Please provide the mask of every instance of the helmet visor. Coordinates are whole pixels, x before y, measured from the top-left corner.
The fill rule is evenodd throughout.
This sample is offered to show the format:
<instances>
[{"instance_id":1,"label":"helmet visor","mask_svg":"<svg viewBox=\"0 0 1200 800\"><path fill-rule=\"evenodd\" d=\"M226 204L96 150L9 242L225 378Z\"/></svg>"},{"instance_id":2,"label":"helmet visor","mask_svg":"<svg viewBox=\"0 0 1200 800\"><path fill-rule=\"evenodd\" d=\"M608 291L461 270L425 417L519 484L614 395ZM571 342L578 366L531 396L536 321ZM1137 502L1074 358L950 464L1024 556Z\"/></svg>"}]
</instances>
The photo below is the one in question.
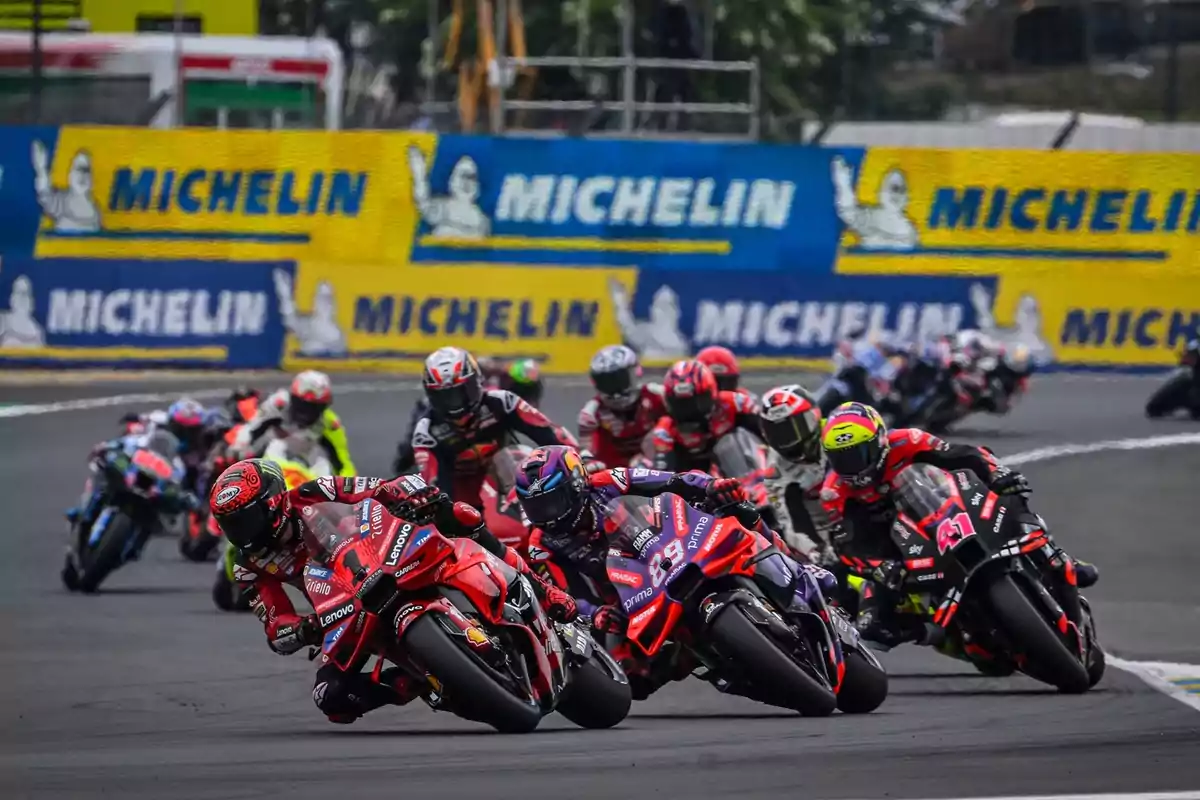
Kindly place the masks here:
<instances>
[{"instance_id":1,"label":"helmet visor","mask_svg":"<svg viewBox=\"0 0 1200 800\"><path fill-rule=\"evenodd\" d=\"M478 406L482 399L483 391L481 383L476 380L468 380L463 383L444 388L428 388L427 393L431 407L440 415L449 418L461 417L471 414Z\"/></svg>"},{"instance_id":2,"label":"helmet visor","mask_svg":"<svg viewBox=\"0 0 1200 800\"><path fill-rule=\"evenodd\" d=\"M616 370L600 372L593 372L591 376L593 384L596 390L608 405L619 408L628 406L637 399L638 390L634 378L634 371L631 367Z\"/></svg>"},{"instance_id":3,"label":"helmet visor","mask_svg":"<svg viewBox=\"0 0 1200 800\"><path fill-rule=\"evenodd\" d=\"M802 413L790 415L779 420L762 419L761 424L764 440L774 449L786 458L792 459L803 458L815 459L819 449L819 429L816 423L816 416L811 410Z\"/></svg>"},{"instance_id":4,"label":"helmet visor","mask_svg":"<svg viewBox=\"0 0 1200 800\"><path fill-rule=\"evenodd\" d=\"M293 396L290 403L289 416L292 422L299 427L307 428L316 424L321 418L327 406L324 404Z\"/></svg>"},{"instance_id":5,"label":"helmet visor","mask_svg":"<svg viewBox=\"0 0 1200 800\"><path fill-rule=\"evenodd\" d=\"M715 374L715 378L717 385L719 391L736 391L739 384L739 375L735 374L726 373L724 374Z\"/></svg>"},{"instance_id":6,"label":"helmet visor","mask_svg":"<svg viewBox=\"0 0 1200 800\"><path fill-rule=\"evenodd\" d=\"M575 509L575 497L566 480L548 491L542 491L526 496L518 489L518 496L522 507L531 523L539 527L552 527L557 523L570 516Z\"/></svg>"},{"instance_id":7,"label":"helmet visor","mask_svg":"<svg viewBox=\"0 0 1200 800\"><path fill-rule=\"evenodd\" d=\"M880 456L880 449L877 441L871 440L843 448L826 451L830 467L834 472L856 485L865 482L870 482L879 464Z\"/></svg>"},{"instance_id":8,"label":"helmet visor","mask_svg":"<svg viewBox=\"0 0 1200 800\"><path fill-rule=\"evenodd\" d=\"M665 401L670 416L678 422L685 423L700 423L707 419L713 410L714 404L713 397L705 392L697 395L683 397L668 395Z\"/></svg>"},{"instance_id":9,"label":"helmet visor","mask_svg":"<svg viewBox=\"0 0 1200 800\"><path fill-rule=\"evenodd\" d=\"M283 521L276 518L277 511L270 509L265 502L254 502L230 512L217 515L218 524L231 544L253 556L267 549L273 541L278 523Z\"/></svg>"}]
</instances>

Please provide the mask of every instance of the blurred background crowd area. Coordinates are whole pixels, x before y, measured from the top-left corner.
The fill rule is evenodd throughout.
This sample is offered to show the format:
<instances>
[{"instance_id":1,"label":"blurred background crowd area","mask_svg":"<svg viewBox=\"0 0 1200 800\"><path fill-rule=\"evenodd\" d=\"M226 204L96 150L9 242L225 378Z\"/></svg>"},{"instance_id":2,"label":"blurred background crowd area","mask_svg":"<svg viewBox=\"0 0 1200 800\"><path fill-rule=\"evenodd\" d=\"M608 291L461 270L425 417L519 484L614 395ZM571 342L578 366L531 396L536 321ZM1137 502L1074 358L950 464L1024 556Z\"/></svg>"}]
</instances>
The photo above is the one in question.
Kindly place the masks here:
<instances>
[{"instance_id":1,"label":"blurred background crowd area","mask_svg":"<svg viewBox=\"0 0 1200 800\"><path fill-rule=\"evenodd\" d=\"M483 0L0 0L0 123L190 125L236 128L373 128L471 132L876 144L939 145L938 132L915 123L991 125L1007 146L1046 146L1085 113L1111 138L1137 126L1200 122L1200 0ZM234 55L226 71L180 66L198 37ZM264 69L260 61L298 52L320 54L335 66L323 73Z\"/></svg>"}]
</instances>

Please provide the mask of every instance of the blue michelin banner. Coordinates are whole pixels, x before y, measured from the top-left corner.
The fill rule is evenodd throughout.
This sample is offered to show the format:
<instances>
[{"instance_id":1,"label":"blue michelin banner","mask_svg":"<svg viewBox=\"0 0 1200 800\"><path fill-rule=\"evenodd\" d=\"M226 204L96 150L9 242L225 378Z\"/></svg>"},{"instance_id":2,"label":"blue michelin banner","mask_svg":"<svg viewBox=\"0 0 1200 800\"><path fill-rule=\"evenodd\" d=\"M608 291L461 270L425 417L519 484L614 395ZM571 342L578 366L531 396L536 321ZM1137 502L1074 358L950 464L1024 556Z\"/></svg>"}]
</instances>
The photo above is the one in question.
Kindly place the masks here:
<instances>
[{"instance_id":1,"label":"blue michelin banner","mask_svg":"<svg viewBox=\"0 0 1200 800\"><path fill-rule=\"evenodd\" d=\"M903 340L920 339L976 325L979 320L970 299L981 291L994 293L995 279L902 276L807 275L787 272L733 280L723 271L687 272L640 270L634 296L623 297L619 286L612 286L614 307L625 340L652 361L679 359L710 345L727 346L743 357L779 359L795 358L814 359L828 357L834 344L846 336L862 333Z\"/></svg>"},{"instance_id":2,"label":"blue michelin banner","mask_svg":"<svg viewBox=\"0 0 1200 800\"><path fill-rule=\"evenodd\" d=\"M205 366L227 368L269 368L277 366L282 354L284 330L276 285L277 274L295 275L291 263L229 263L198 261L143 261L83 259L7 259L0 263L0 367L156 366Z\"/></svg>"}]
</instances>

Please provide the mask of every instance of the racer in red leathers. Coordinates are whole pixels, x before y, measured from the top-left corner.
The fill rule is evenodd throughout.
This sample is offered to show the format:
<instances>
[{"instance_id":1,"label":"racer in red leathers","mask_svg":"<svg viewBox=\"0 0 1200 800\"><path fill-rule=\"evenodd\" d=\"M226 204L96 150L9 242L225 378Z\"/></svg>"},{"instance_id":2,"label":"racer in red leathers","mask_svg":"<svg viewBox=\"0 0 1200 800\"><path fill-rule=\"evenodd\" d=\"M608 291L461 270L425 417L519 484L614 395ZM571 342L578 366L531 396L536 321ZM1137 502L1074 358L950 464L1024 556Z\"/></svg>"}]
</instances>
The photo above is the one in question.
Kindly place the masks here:
<instances>
[{"instance_id":1,"label":"racer in red leathers","mask_svg":"<svg viewBox=\"0 0 1200 800\"><path fill-rule=\"evenodd\" d=\"M597 394L584 405L578 416L578 437L599 461L608 466L625 466L641 453L643 440L666 412L661 384L641 382L642 369L635 351L623 345L611 345L599 350L590 363L590 377Z\"/></svg>"},{"instance_id":2,"label":"racer in red leathers","mask_svg":"<svg viewBox=\"0 0 1200 800\"><path fill-rule=\"evenodd\" d=\"M695 360L677 361L668 371L664 383L664 398L667 414L659 420L652 432L656 469L674 471L701 470L707 472L711 465L712 448L718 439L736 428L742 428L759 437L761 433L758 420L759 407L756 400L748 394L719 391L713 374L707 367Z\"/></svg>"},{"instance_id":3,"label":"racer in red leathers","mask_svg":"<svg viewBox=\"0 0 1200 800\"><path fill-rule=\"evenodd\" d=\"M284 588L287 583L301 588L303 569L309 558L300 527L303 509L322 502L353 504L369 498L381 502L391 513L416 524L434 523L446 536L470 538L517 570L528 575L547 613L553 618L565 620L576 616L574 599L548 581L531 572L523 560L489 533L477 511L462 503L451 503L445 494L416 476L404 476L391 481L367 477L322 477L288 491L279 466L262 459L248 459L228 467L215 482L208 501L212 512L236 553L232 577L249 594L251 606L264 625L270 649L284 655L321 643L321 630L315 615L299 616ZM384 670L378 683L358 667L345 672L328 661L317 672L313 695L315 703L333 722L348 723L382 705L407 703L419 694L417 685L398 668Z\"/></svg>"},{"instance_id":4,"label":"racer in red leathers","mask_svg":"<svg viewBox=\"0 0 1200 800\"><path fill-rule=\"evenodd\" d=\"M430 407L418 421L412 436L412 445L419 474L429 483L439 486L452 498L482 509L481 489L494 455L502 448L516 441L515 434L522 434L540 446L559 444L578 448L578 443L568 431L554 424L542 413L512 392L486 389L481 369L473 356L462 348L446 347L435 352L426 359L423 383Z\"/></svg>"},{"instance_id":5,"label":"racer in red leathers","mask_svg":"<svg viewBox=\"0 0 1200 800\"><path fill-rule=\"evenodd\" d=\"M742 394L757 402L759 398L754 393L740 385L740 365L732 351L725 347L713 345L702 349L696 354L695 359L706 366L713 372L719 390L733 392Z\"/></svg>"},{"instance_id":6,"label":"racer in red leathers","mask_svg":"<svg viewBox=\"0 0 1200 800\"><path fill-rule=\"evenodd\" d=\"M889 495L895 476L910 463L926 463L947 471L971 470L998 495L1027 495L1031 487L1023 475L999 462L988 448L950 443L923 430L913 428L888 430L876 409L853 401L836 408L828 417L822 430L822 448L830 466L819 496L837 531L833 540L839 556L853 560L883 560L872 576L873 585L864 593L857 624L866 638L887 648L903 642L937 645L944 632L931 624L894 612L901 598L898 590L903 574L903 560L889 534L895 518L895 507ZM1096 567L1073 558L1051 543L1049 560L1059 568L1075 570L1077 585L1082 589L1097 582ZM1044 529L1044 521L1026 509L1030 522Z\"/></svg>"}]
</instances>

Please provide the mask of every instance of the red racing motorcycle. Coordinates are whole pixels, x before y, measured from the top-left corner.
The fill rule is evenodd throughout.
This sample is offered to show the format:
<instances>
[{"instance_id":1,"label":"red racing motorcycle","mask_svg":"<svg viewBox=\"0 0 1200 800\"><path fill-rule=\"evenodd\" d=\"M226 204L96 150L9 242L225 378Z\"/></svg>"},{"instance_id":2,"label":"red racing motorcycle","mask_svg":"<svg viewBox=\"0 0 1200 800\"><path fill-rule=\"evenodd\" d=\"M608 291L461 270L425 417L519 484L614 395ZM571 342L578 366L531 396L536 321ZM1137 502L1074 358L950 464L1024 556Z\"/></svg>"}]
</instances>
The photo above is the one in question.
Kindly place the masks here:
<instances>
[{"instance_id":1,"label":"red racing motorcycle","mask_svg":"<svg viewBox=\"0 0 1200 800\"><path fill-rule=\"evenodd\" d=\"M385 660L398 665L427 686L423 696L430 707L487 724L503 732L527 732L536 728L544 716L556 711L583 728L609 728L623 721L631 706L630 684L619 666L581 624L553 624L544 614L527 579L469 539L446 539L432 526L415 526L388 513L378 501L367 500L355 505L322 503L303 509L304 537L312 557L304 572L304 591L312 603L324 635L321 654L342 669L355 669L372 655L379 657L373 673L377 680Z\"/></svg>"},{"instance_id":2,"label":"red racing motorcycle","mask_svg":"<svg viewBox=\"0 0 1200 800\"><path fill-rule=\"evenodd\" d=\"M516 477L519 465L534 449L526 445L514 444L499 450L494 456L480 491L484 520L489 530L502 542L515 550L524 558L528 556L528 542L530 530L527 526L515 493Z\"/></svg>"}]
</instances>

